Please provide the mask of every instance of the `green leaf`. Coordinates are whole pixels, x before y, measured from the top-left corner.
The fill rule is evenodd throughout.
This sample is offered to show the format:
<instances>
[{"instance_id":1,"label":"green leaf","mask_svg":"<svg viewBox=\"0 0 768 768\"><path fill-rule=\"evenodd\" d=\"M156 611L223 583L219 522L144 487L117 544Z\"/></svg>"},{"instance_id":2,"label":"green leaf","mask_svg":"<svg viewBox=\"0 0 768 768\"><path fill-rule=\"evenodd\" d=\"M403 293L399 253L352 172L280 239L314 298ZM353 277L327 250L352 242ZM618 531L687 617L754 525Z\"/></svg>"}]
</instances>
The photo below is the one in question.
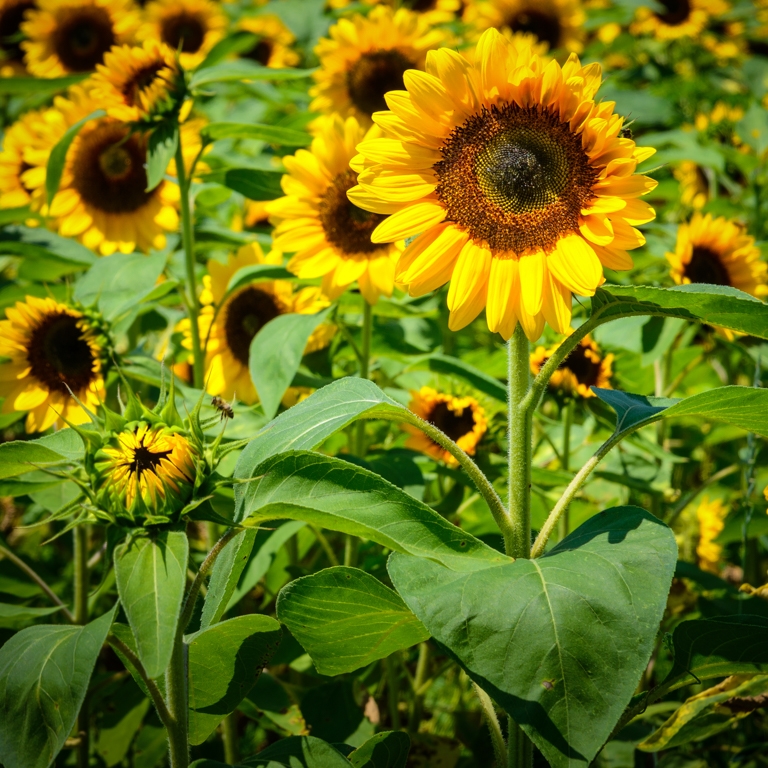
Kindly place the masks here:
<instances>
[{"instance_id":1,"label":"green leaf","mask_svg":"<svg viewBox=\"0 0 768 768\"><path fill-rule=\"evenodd\" d=\"M221 40L213 46L206 56L202 63L197 66L196 71L199 71L217 64L231 54L243 53L253 48L258 41L258 36L252 33L244 31L238 31Z\"/></svg>"},{"instance_id":2,"label":"green leaf","mask_svg":"<svg viewBox=\"0 0 768 768\"><path fill-rule=\"evenodd\" d=\"M108 641L118 657L129 672L139 687L148 698L150 697L149 692L138 668L132 662L129 658L125 656L119 646L113 642L113 636L123 642L134 654L138 655L135 639L131 630L130 626L119 622L114 622L112 626ZM156 682L161 693L165 694L165 682L163 677Z\"/></svg>"},{"instance_id":3,"label":"green leaf","mask_svg":"<svg viewBox=\"0 0 768 768\"><path fill-rule=\"evenodd\" d=\"M385 731L377 734L348 755L349 760L355 768L405 768L410 748L410 737L403 731Z\"/></svg>"},{"instance_id":4,"label":"green leaf","mask_svg":"<svg viewBox=\"0 0 768 768\"><path fill-rule=\"evenodd\" d=\"M428 362L430 370L436 373L455 376L465 381L479 391L503 403L507 403L507 391L505 386L496 379L486 374L482 371L456 358L438 354L430 355Z\"/></svg>"},{"instance_id":5,"label":"green leaf","mask_svg":"<svg viewBox=\"0 0 768 768\"><path fill-rule=\"evenodd\" d=\"M374 473L341 460L314 453L297 451L284 453L267 460L255 469L252 482L246 484L240 512L243 526L255 526L274 519L298 519L319 526L369 539L393 550L432 559L462 571L487 568L489 564L510 562L506 557L447 521L432 509Z\"/></svg>"},{"instance_id":6,"label":"green leaf","mask_svg":"<svg viewBox=\"0 0 768 768\"><path fill-rule=\"evenodd\" d=\"M201 129L204 140L211 141L230 138L259 140L275 145L291 147L306 147L312 142L312 136L305 132L273 125L265 125L254 123L214 122Z\"/></svg>"},{"instance_id":7,"label":"green leaf","mask_svg":"<svg viewBox=\"0 0 768 768\"><path fill-rule=\"evenodd\" d=\"M172 121L165 121L152 131L149 141L146 169L147 177L147 185L146 192L150 192L158 186L164 177L169 164L176 154L179 141L179 127Z\"/></svg>"},{"instance_id":8,"label":"green leaf","mask_svg":"<svg viewBox=\"0 0 768 768\"><path fill-rule=\"evenodd\" d=\"M314 331L327 317L332 308L328 308L315 314L290 313L277 316L261 328L251 341L249 355L249 372L264 412L267 418L272 418L278 410L282 397L292 382L300 364L310 337Z\"/></svg>"},{"instance_id":9,"label":"green leaf","mask_svg":"<svg viewBox=\"0 0 768 768\"><path fill-rule=\"evenodd\" d=\"M84 699L96 661L114 618L116 608L85 626L63 626L41 625L28 628L17 633L0 648L0 762L7 768L46 768L51 765L71 732Z\"/></svg>"},{"instance_id":10,"label":"green leaf","mask_svg":"<svg viewBox=\"0 0 768 768\"><path fill-rule=\"evenodd\" d=\"M762 156L768 149L768 116L765 109L760 103L754 101L743 117L736 125L735 128L736 133L758 156Z\"/></svg>"},{"instance_id":11,"label":"green leaf","mask_svg":"<svg viewBox=\"0 0 768 768\"><path fill-rule=\"evenodd\" d=\"M114 558L117 587L122 605L136 640L138 654L150 678L156 678L164 673L170 660L185 587L188 557L188 539L183 531L165 531L154 533L137 532L116 548Z\"/></svg>"},{"instance_id":12,"label":"green leaf","mask_svg":"<svg viewBox=\"0 0 768 768\"><path fill-rule=\"evenodd\" d=\"M221 182L227 187L243 195L249 199L257 201L269 201L281 197L283 193L280 183L283 174L279 172L245 168L238 168L226 171Z\"/></svg>"},{"instance_id":13,"label":"green leaf","mask_svg":"<svg viewBox=\"0 0 768 768\"><path fill-rule=\"evenodd\" d=\"M410 647L429 638L427 630L408 608L397 594L372 576L359 569L339 565L293 581L281 590L277 603L277 616L310 655L319 673L330 676L354 671L399 650Z\"/></svg>"},{"instance_id":14,"label":"green leaf","mask_svg":"<svg viewBox=\"0 0 768 768\"><path fill-rule=\"evenodd\" d=\"M151 704L149 698L129 679L125 679L99 718L97 735L94 746L97 753L107 768L125 764L124 760Z\"/></svg>"},{"instance_id":15,"label":"green leaf","mask_svg":"<svg viewBox=\"0 0 768 768\"><path fill-rule=\"evenodd\" d=\"M46 199L50 207L59 188L68 150L74 140L84 125L91 120L105 116L105 110L98 109L71 126L50 152L46 170Z\"/></svg>"},{"instance_id":16,"label":"green leaf","mask_svg":"<svg viewBox=\"0 0 768 768\"><path fill-rule=\"evenodd\" d=\"M265 67L247 60L221 63L197 71L192 75L189 86L191 90L199 89L204 86L219 82L254 81L254 80L278 82L299 79L304 79L310 77L314 71L313 69L281 69Z\"/></svg>"},{"instance_id":17,"label":"green leaf","mask_svg":"<svg viewBox=\"0 0 768 768\"><path fill-rule=\"evenodd\" d=\"M243 761L242 765L275 768L279 766L287 768L350 768L350 762L337 750L333 746L318 738L310 736L294 736L279 741L263 750L256 755Z\"/></svg>"},{"instance_id":18,"label":"green leaf","mask_svg":"<svg viewBox=\"0 0 768 768\"><path fill-rule=\"evenodd\" d=\"M281 265L263 264L259 264L241 268L234 274L230 280L226 290L227 294L232 292L243 286L256 282L263 281L282 280L295 278L296 277Z\"/></svg>"},{"instance_id":19,"label":"green leaf","mask_svg":"<svg viewBox=\"0 0 768 768\"><path fill-rule=\"evenodd\" d=\"M58 606L40 608L4 603L0 603L0 628L7 628L18 629L26 625L33 623L35 619L55 613L62 609Z\"/></svg>"},{"instance_id":20,"label":"green leaf","mask_svg":"<svg viewBox=\"0 0 768 768\"><path fill-rule=\"evenodd\" d=\"M64 429L35 440L23 440L0 443L0 478L14 477L42 467L47 467L68 462L80 458L83 453L83 445L82 441L75 431L70 429Z\"/></svg>"},{"instance_id":21,"label":"green leaf","mask_svg":"<svg viewBox=\"0 0 768 768\"><path fill-rule=\"evenodd\" d=\"M595 515L540 559L516 561L460 574L432 561L395 554L389 560L389 573L398 592L439 643L447 648L478 684L521 725L554 768L588 766L625 709L650 658L676 564L676 544L671 530L650 514L636 507L619 507Z\"/></svg>"},{"instance_id":22,"label":"green leaf","mask_svg":"<svg viewBox=\"0 0 768 768\"><path fill-rule=\"evenodd\" d=\"M66 263L78 268L90 266L96 262L97 258L92 251L73 239L66 238L42 228L36 228L19 225L5 227L0 234L0 253L9 254L15 254L39 261L52 261Z\"/></svg>"},{"instance_id":23,"label":"green leaf","mask_svg":"<svg viewBox=\"0 0 768 768\"><path fill-rule=\"evenodd\" d=\"M253 614L234 618L214 625L189 637L188 673L189 677L189 741L194 745L203 743L222 720L233 711L254 686L261 672L279 646L282 633L279 623L268 616Z\"/></svg>"},{"instance_id":24,"label":"green leaf","mask_svg":"<svg viewBox=\"0 0 768 768\"><path fill-rule=\"evenodd\" d=\"M63 91L87 78L90 74L78 74L64 77L50 78L12 77L0 78L0 95L19 95L26 96L34 94L50 94Z\"/></svg>"}]
</instances>

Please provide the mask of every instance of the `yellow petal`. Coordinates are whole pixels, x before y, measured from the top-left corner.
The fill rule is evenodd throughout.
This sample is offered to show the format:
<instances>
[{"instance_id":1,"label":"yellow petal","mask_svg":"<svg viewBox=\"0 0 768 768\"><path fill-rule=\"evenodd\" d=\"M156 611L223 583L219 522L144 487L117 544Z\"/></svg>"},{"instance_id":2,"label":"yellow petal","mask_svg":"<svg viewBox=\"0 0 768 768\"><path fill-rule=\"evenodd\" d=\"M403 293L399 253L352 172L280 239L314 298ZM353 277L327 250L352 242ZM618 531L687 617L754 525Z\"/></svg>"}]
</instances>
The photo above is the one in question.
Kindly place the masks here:
<instances>
[{"instance_id":1,"label":"yellow petal","mask_svg":"<svg viewBox=\"0 0 768 768\"><path fill-rule=\"evenodd\" d=\"M522 305L529 314L536 315L541 311L546 265L546 257L541 250L536 253L520 257L518 264L519 268L520 290Z\"/></svg>"},{"instance_id":2,"label":"yellow petal","mask_svg":"<svg viewBox=\"0 0 768 768\"><path fill-rule=\"evenodd\" d=\"M517 317L514 311L515 303L520 291L520 286L518 272L518 260L511 258L506 259L498 258L493 258L490 269L486 313L488 327L493 332L499 332L506 338L510 337L517 322Z\"/></svg>"},{"instance_id":3,"label":"yellow petal","mask_svg":"<svg viewBox=\"0 0 768 768\"><path fill-rule=\"evenodd\" d=\"M477 317L485 306L488 287L488 279L492 258L490 250L471 241L466 242L460 254L452 275L447 301L450 311L449 328L454 331L459 330L467 325Z\"/></svg>"},{"instance_id":4,"label":"yellow petal","mask_svg":"<svg viewBox=\"0 0 768 768\"><path fill-rule=\"evenodd\" d=\"M579 228L582 236L592 243L600 245L608 245L614 240L614 231L610 221L606 216L594 214L582 217L582 221Z\"/></svg>"},{"instance_id":5,"label":"yellow petal","mask_svg":"<svg viewBox=\"0 0 768 768\"><path fill-rule=\"evenodd\" d=\"M547 266L556 279L574 293L590 297L603 280L602 267L592 247L579 235L572 234L564 237L559 240L556 247L547 257Z\"/></svg>"},{"instance_id":6,"label":"yellow petal","mask_svg":"<svg viewBox=\"0 0 768 768\"><path fill-rule=\"evenodd\" d=\"M377 243L393 242L417 235L440 223L445 219L447 212L441 203L434 201L426 201L414 204L390 216L377 226L371 236L372 242Z\"/></svg>"}]
</instances>

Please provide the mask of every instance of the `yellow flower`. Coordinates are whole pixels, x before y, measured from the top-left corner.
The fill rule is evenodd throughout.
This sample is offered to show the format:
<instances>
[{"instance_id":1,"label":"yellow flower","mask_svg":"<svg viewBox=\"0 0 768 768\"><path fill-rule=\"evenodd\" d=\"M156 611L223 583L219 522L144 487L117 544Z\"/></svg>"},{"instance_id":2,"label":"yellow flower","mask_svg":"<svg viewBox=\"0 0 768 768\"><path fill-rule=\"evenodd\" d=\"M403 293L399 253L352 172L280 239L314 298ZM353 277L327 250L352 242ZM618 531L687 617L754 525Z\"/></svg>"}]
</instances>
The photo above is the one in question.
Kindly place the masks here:
<instances>
[{"instance_id":1,"label":"yellow flower","mask_svg":"<svg viewBox=\"0 0 768 768\"><path fill-rule=\"evenodd\" d=\"M22 74L26 71L23 62L24 55L19 38L21 31L21 25L27 13L37 7L37 2L33 0L0 0L0 65L3 69L3 76L9 76Z\"/></svg>"},{"instance_id":2,"label":"yellow flower","mask_svg":"<svg viewBox=\"0 0 768 768\"><path fill-rule=\"evenodd\" d=\"M402 87L404 74L408 69L422 68L428 50L437 46L445 39L442 32L432 29L423 17L402 8L395 11L385 6L377 6L367 18L358 14L348 19L342 19L329 30L329 38L321 39L315 50L320 62L320 69L313 75L317 83L309 92L314 97L309 109L323 113L337 112L343 117L352 115L368 125L373 112L387 108L383 97L388 91Z\"/></svg>"},{"instance_id":3,"label":"yellow flower","mask_svg":"<svg viewBox=\"0 0 768 768\"><path fill-rule=\"evenodd\" d=\"M171 110L174 105L173 92L178 89L180 74L174 51L167 46L154 40L148 40L141 46L129 46L115 47L105 55L104 64L97 65L97 72L91 79L94 99L98 101L109 116L125 122L136 122Z\"/></svg>"},{"instance_id":4,"label":"yellow flower","mask_svg":"<svg viewBox=\"0 0 768 768\"><path fill-rule=\"evenodd\" d=\"M295 43L295 37L278 16L271 14L263 14L258 16L242 18L239 23L239 29L254 34L257 38L252 48L239 55L251 59L264 66L275 68L295 67L300 61L300 56L292 47Z\"/></svg>"},{"instance_id":5,"label":"yellow flower","mask_svg":"<svg viewBox=\"0 0 768 768\"><path fill-rule=\"evenodd\" d=\"M612 366L614 355L609 353L603 356L597 344L588 337L583 338L565 361L555 372L550 380L551 387L568 395L577 394L585 398L596 396L589 387L611 388ZM541 368L557 349L559 344L548 349L540 345L531 355L530 364L532 373L537 376Z\"/></svg>"},{"instance_id":6,"label":"yellow flower","mask_svg":"<svg viewBox=\"0 0 768 768\"><path fill-rule=\"evenodd\" d=\"M474 455L478 444L487 430L487 423L484 410L473 397L456 397L429 387L423 387L417 392L412 392L412 399L409 405L411 411L443 432L469 455ZM452 465L457 465L455 458L417 428L410 425L404 425L405 430L413 435L406 441L406 447L419 451Z\"/></svg>"},{"instance_id":7,"label":"yellow flower","mask_svg":"<svg viewBox=\"0 0 768 768\"><path fill-rule=\"evenodd\" d=\"M291 282L283 280L254 281L227 294L227 286L237 271L245 267L261 264L281 264L281 253L273 251L265 257L259 245L254 243L243 247L225 263L212 260L208 262L208 274L204 276L201 301L204 305L200 317L200 335L205 354L205 370L206 392L249 404L257 402L258 396L249 374L249 354L251 342L261 328L277 316L288 313L315 314L328 306L329 302L317 287L307 287L294 292ZM327 346L336 330L334 325L326 323L317 328L309 339L305 352L312 352ZM184 347L192 349L189 319L180 322L178 327L184 334Z\"/></svg>"},{"instance_id":8,"label":"yellow flower","mask_svg":"<svg viewBox=\"0 0 768 768\"><path fill-rule=\"evenodd\" d=\"M276 226L274 233L274 246L282 251L295 253L287 268L303 279L323 277L323 293L334 300L349 286L356 281L366 301L375 305L380 295L390 296L394 286L394 262L401 250L401 245L384 245L371 243L370 235L384 217L358 207L349 201L346 192L357 184L357 174L348 166L358 143L378 130L374 127L368 133L353 116L344 121L337 115L318 120L318 133L311 144L311 151L299 150L295 156L283 158L289 174L282 177L282 187L287 196L267 204L267 210Z\"/></svg>"},{"instance_id":9,"label":"yellow flower","mask_svg":"<svg viewBox=\"0 0 768 768\"><path fill-rule=\"evenodd\" d=\"M574 52L582 52L585 37L584 26L586 16L580 0L479 0L468 5L463 18L479 32L492 28L499 30L507 36L517 34L531 35L536 41L544 44L546 50L562 49Z\"/></svg>"},{"instance_id":10,"label":"yellow flower","mask_svg":"<svg viewBox=\"0 0 768 768\"><path fill-rule=\"evenodd\" d=\"M192 69L202 62L207 54L216 43L224 37L228 23L227 18L218 6L209 0L154 0L145 7L145 21L138 33L140 39L160 41L179 53L180 63L184 69Z\"/></svg>"},{"instance_id":11,"label":"yellow flower","mask_svg":"<svg viewBox=\"0 0 768 768\"><path fill-rule=\"evenodd\" d=\"M768 265L761 260L760 250L755 244L754 238L746 234L742 226L723 217L713 218L710 214L704 215L695 213L688 224L679 225L675 252L665 254L671 266L671 276L676 284L702 283L734 287L756 297L768 296Z\"/></svg>"},{"instance_id":12,"label":"yellow flower","mask_svg":"<svg viewBox=\"0 0 768 768\"><path fill-rule=\"evenodd\" d=\"M693 161L682 161L673 171L673 175L680 185L680 200L683 206L699 210L708 202L710 185L704 169Z\"/></svg>"},{"instance_id":13,"label":"yellow flower","mask_svg":"<svg viewBox=\"0 0 768 768\"><path fill-rule=\"evenodd\" d=\"M385 5L393 7L402 7L419 14L431 25L448 23L454 20L464 5L464 0L363 0L363 5ZM330 0L327 5L334 9L343 9L353 4L358 5L354 0Z\"/></svg>"},{"instance_id":14,"label":"yellow flower","mask_svg":"<svg viewBox=\"0 0 768 768\"><path fill-rule=\"evenodd\" d=\"M25 60L30 73L39 77L52 78L74 73L89 72L104 60L104 56L112 46L132 42L138 26L139 19L131 0L38 0L37 9L28 12L21 29L28 39L20 44L26 53Z\"/></svg>"},{"instance_id":15,"label":"yellow flower","mask_svg":"<svg viewBox=\"0 0 768 768\"><path fill-rule=\"evenodd\" d=\"M637 9L634 21L630 28L631 34L652 34L660 41L668 41L686 37L698 37L707 26L712 17L716 17L726 12L730 6L725 0L659 0L659 4L664 8L664 12L658 12L644 6Z\"/></svg>"},{"instance_id":16,"label":"yellow flower","mask_svg":"<svg viewBox=\"0 0 768 768\"><path fill-rule=\"evenodd\" d=\"M106 398L100 358L101 351L94 332L81 313L49 298L43 299L27 296L26 300L6 309L6 320L0 321L0 357L9 359L0 365L0 396L5 397L2 412L27 411L26 432L40 432L64 420L73 424L81 424L91 419L75 398L90 410L94 410Z\"/></svg>"},{"instance_id":17,"label":"yellow flower","mask_svg":"<svg viewBox=\"0 0 768 768\"><path fill-rule=\"evenodd\" d=\"M725 520L729 509L718 499L709 502L708 497L704 497L697 508L696 515L699 525L699 541L696 551L699 561L699 567L703 570L715 573L719 572L718 566L722 552L722 547L714 541L724 528Z\"/></svg>"},{"instance_id":18,"label":"yellow flower","mask_svg":"<svg viewBox=\"0 0 768 768\"><path fill-rule=\"evenodd\" d=\"M35 111L26 113L5 131L0 154L0 208L12 208L30 205L38 208L44 201L44 192L45 168L33 165L28 158L42 146L48 152L51 146L44 138L48 130L46 119L48 115L47 110Z\"/></svg>"},{"instance_id":19,"label":"yellow flower","mask_svg":"<svg viewBox=\"0 0 768 768\"><path fill-rule=\"evenodd\" d=\"M613 113L614 102L594 102L602 71L597 63L582 67L574 53L562 67L556 60L545 64L526 44L512 44L492 28L482 34L473 66L449 48L429 53L426 73L411 71L405 74L406 91L395 91L386 96L391 111L373 117L388 137L363 141L352 166L360 169L359 186L349 191L350 200L363 209L391 215L370 236L376 244L420 235L406 248L397 265L396 281L407 286L412 296L424 295L449 281L450 329L458 330L471 323L485 307L489 329L509 339L519 319L530 340L540 337L545 321L561 333L571 326L571 293L590 296L604 280L601 266L624 271L633 265L626 251L644 244L644 237L634 226L654 219L654 210L638 198L656 187L656 181L635 173L636 165L654 152L620 135L623 119Z\"/></svg>"}]
</instances>

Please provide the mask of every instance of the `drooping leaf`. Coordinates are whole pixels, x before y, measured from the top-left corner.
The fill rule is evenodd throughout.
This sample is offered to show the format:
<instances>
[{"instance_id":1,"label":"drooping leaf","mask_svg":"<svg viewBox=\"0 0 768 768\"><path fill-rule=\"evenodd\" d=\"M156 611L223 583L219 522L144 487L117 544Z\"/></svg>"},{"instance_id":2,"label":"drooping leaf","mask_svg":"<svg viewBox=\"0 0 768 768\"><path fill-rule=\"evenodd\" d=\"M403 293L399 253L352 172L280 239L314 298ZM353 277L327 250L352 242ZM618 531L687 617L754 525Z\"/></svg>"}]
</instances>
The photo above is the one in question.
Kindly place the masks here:
<instances>
[{"instance_id":1,"label":"drooping leaf","mask_svg":"<svg viewBox=\"0 0 768 768\"><path fill-rule=\"evenodd\" d=\"M277 615L309 654L320 674L335 675L356 670L374 661L428 639L429 633L398 595L372 576L356 568L337 566L292 581L281 590L277 603Z\"/></svg>"},{"instance_id":2,"label":"drooping leaf","mask_svg":"<svg viewBox=\"0 0 768 768\"><path fill-rule=\"evenodd\" d=\"M227 287L227 294L232 292L245 285L256 282L263 281L290 279L295 278L295 275L287 271L283 266L270 264L258 264L241 268L232 276Z\"/></svg>"},{"instance_id":3,"label":"drooping leaf","mask_svg":"<svg viewBox=\"0 0 768 768\"><path fill-rule=\"evenodd\" d=\"M595 515L540 559L512 562L466 573L453 572L437 562L395 553L390 557L389 572L396 589L432 635L519 724L533 740L553 768L588 766L626 707L651 654L676 562L676 545L672 531L650 514L636 507L620 507Z\"/></svg>"},{"instance_id":4,"label":"drooping leaf","mask_svg":"<svg viewBox=\"0 0 768 768\"><path fill-rule=\"evenodd\" d=\"M74 430L64 429L35 440L15 441L0 443L0 478L14 477L42 467L48 467L76 460L83 455L83 444L81 439Z\"/></svg>"},{"instance_id":5,"label":"drooping leaf","mask_svg":"<svg viewBox=\"0 0 768 768\"><path fill-rule=\"evenodd\" d=\"M60 611L62 607L56 606L41 608L4 603L0 603L0 628L8 628L19 629L27 625L32 623L37 619Z\"/></svg>"},{"instance_id":6,"label":"drooping leaf","mask_svg":"<svg viewBox=\"0 0 768 768\"><path fill-rule=\"evenodd\" d=\"M282 69L265 67L244 59L236 61L220 63L195 72L192 76L190 82L190 89L195 90L207 85L219 82L252 81L257 80L278 82L297 79L309 78L314 70L310 69Z\"/></svg>"},{"instance_id":7,"label":"drooping leaf","mask_svg":"<svg viewBox=\"0 0 768 768\"><path fill-rule=\"evenodd\" d=\"M348 755L348 759L355 768L405 768L410 748L410 739L404 731L385 731L377 734Z\"/></svg>"},{"instance_id":8,"label":"drooping leaf","mask_svg":"<svg viewBox=\"0 0 768 768\"><path fill-rule=\"evenodd\" d=\"M77 74L63 77L51 78L14 77L0 78L0 95L25 95L55 93L63 91L87 78L89 74Z\"/></svg>"},{"instance_id":9,"label":"drooping leaf","mask_svg":"<svg viewBox=\"0 0 768 768\"><path fill-rule=\"evenodd\" d=\"M280 644L281 630L278 622L267 616L252 614L227 620L196 633L189 638L188 672L189 678L189 738L191 744L201 744L225 717L233 711L255 684L262 670Z\"/></svg>"},{"instance_id":10,"label":"drooping leaf","mask_svg":"<svg viewBox=\"0 0 768 768\"><path fill-rule=\"evenodd\" d=\"M315 453L298 451L281 454L265 461L254 470L254 480L245 486L240 519L245 526L254 526L273 519L298 519L323 527L369 539L393 550L432 559L462 571L484 569L490 564L508 562L508 558L450 523L431 508L373 473L345 461Z\"/></svg>"},{"instance_id":11,"label":"drooping leaf","mask_svg":"<svg viewBox=\"0 0 768 768\"><path fill-rule=\"evenodd\" d=\"M312 142L312 136L305 132L273 125L263 125L254 123L215 122L209 124L202 129L203 138L212 141L229 138L240 139L250 139L264 141L270 144L289 147L306 147Z\"/></svg>"},{"instance_id":12,"label":"drooping leaf","mask_svg":"<svg viewBox=\"0 0 768 768\"><path fill-rule=\"evenodd\" d=\"M283 739L271 745L254 756L243 761L243 765L267 768L275 768L279 766L287 768L349 768L350 762L337 750L330 744L318 738L310 736L295 736Z\"/></svg>"},{"instance_id":13,"label":"drooping leaf","mask_svg":"<svg viewBox=\"0 0 768 768\"><path fill-rule=\"evenodd\" d=\"M114 618L116 608L85 626L64 626L42 625L27 628L14 635L0 650L0 762L7 768L46 768L52 764L70 734L86 694L96 661Z\"/></svg>"},{"instance_id":14,"label":"drooping leaf","mask_svg":"<svg viewBox=\"0 0 768 768\"><path fill-rule=\"evenodd\" d=\"M186 581L188 554L188 541L184 531L165 531L155 533L135 533L115 549L114 561L117 587L122 605L136 640L138 654L150 679L164 674L170 660Z\"/></svg>"},{"instance_id":15,"label":"drooping leaf","mask_svg":"<svg viewBox=\"0 0 768 768\"><path fill-rule=\"evenodd\" d=\"M7 254L15 254L30 258L31 262L50 261L57 261L65 264L69 264L78 269L84 268L95 263L98 259L90 250L75 240L66 238L42 228L30 227L21 224L5 227L0 234L0 252ZM26 266L23 262L22 267Z\"/></svg>"},{"instance_id":16,"label":"drooping leaf","mask_svg":"<svg viewBox=\"0 0 768 768\"><path fill-rule=\"evenodd\" d=\"M147 177L147 185L146 192L150 192L159 185L166 173L167 169L177 150L179 141L179 127L172 121L163 121L151 133L149 140L146 169Z\"/></svg>"},{"instance_id":17,"label":"drooping leaf","mask_svg":"<svg viewBox=\"0 0 768 768\"><path fill-rule=\"evenodd\" d=\"M222 183L227 187L243 195L249 199L257 201L267 201L275 199L283 195L280 183L282 176L281 172L244 168L237 168L226 171L223 176Z\"/></svg>"}]
</instances>

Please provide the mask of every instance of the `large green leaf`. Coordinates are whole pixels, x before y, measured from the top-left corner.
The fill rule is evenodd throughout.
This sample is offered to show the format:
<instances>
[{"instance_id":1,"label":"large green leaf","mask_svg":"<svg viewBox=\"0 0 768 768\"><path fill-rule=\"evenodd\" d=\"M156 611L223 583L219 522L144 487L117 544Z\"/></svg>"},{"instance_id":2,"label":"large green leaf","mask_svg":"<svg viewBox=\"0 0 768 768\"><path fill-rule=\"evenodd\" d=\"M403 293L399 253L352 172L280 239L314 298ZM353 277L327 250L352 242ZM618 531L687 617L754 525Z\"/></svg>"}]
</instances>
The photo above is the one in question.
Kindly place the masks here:
<instances>
[{"instance_id":1,"label":"large green leaf","mask_svg":"<svg viewBox=\"0 0 768 768\"><path fill-rule=\"evenodd\" d=\"M287 768L349 768L350 762L337 750L333 746L318 738L310 736L296 736L283 739L261 751L256 755L243 761L244 765L268 768L276 768L281 765Z\"/></svg>"},{"instance_id":2,"label":"large green leaf","mask_svg":"<svg viewBox=\"0 0 768 768\"><path fill-rule=\"evenodd\" d=\"M72 265L75 269L82 269L95 263L98 259L90 250L75 240L66 238L42 228L18 225L4 227L0 235L0 253L27 256L32 263L56 261ZM19 268L25 270L28 264L22 263Z\"/></svg>"},{"instance_id":3,"label":"large green leaf","mask_svg":"<svg viewBox=\"0 0 768 768\"><path fill-rule=\"evenodd\" d=\"M277 621L267 616L253 614L238 617L216 624L189 637L188 673L189 679L189 739L191 744L201 744L225 717L233 711L255 684L262 670L279 646L282 632Z\"/></svg>"},{"instance_id":4,"label":"large green leaf","mask_svg":"<svg viewBox=\"0 0 768 768\"><path fill-rule=\"evenodd\" d=\"M289 272L282 265L264 264L257 264L244 267L240 269L232 276L227 287L227 294L232 292L243 286L256 282L295 278L295 275Z\"/></svg>"},{"instance_id":5,"label":"large green leaf","mask_svg":"<svg viewBox=\"0 0 768 768\"><path fill-rule=\"evenodd\" d=\"M146 166L147 182L146 192L150 192L158 186L165 176L167 169L177 150L179 141L179 127L172 121L166 121L160 123L152 132L149 139L148 153Z\"/></svg>"},{"instance_id":6,"label":"large green leaf","mask_svg":"<svg viewBox=\"0 0 768 768\"><path fill-rule=\"evenodd\" d=\"M0 95L14 95L29 96L35 94L51 94L65 90L87 78L87 73L54 78L33 78L29 76L0 78Z\"/></svg>"},{"instance_id":7,"label":"large green leaf","mask_svg":"<svg viewBox=\"0 0 768 768\"><path fill-rule=\"evenodd\" d=\"M0 628L7 628L18 629L26 625L31 624L37 619L62 610L60 606L56 606L41 608L4 603L0 603Z\"/></svg>"},{"instance_id":8,"label":"large green leaf","mask_svg":"<svg viewBox=\"0 0 768 768\"><path fill-rule=\"evenodd\" d=\"M46 768L51 765L70 734L86 694L95 664L113 620L116 608L85 626L63 626L41 625L28 628L16 633L0 650L0 762L7 768Z\"/></svg>"},{"instance_id":9,"label":"large green leaf","mask_svg":"<svg viewBox=\"0 0 768 768\"><path fill-rule=\"evenodd\" d=\"M398 595L375 578L359 569L339 565L293 581L281 590L277 603L277 616L310 655L319 673L330 676L354 671L374 661L428 639L429 633Z\"/></svg>"},{"instance_id":10,"label":"large green leaf","mask_svg":"<svg viewBox=\"0 0 768 768\"><path fill-rule=\"evenodd\" d=\"M280 183L282 176L281 172L244 168L235 168L225 172L221 181L225 186L243 195L249 199L257 201L270 201L283 195Z\"/></svg>"},{"instance_id":11,"label":"large green leaf","mask_svg":"<svg viewBox=\"0 0 768 768\"><path fill-rule=\"evenodd\" d=\"M240 519L245 526L256 526L274 519L295 519L374 541L393 550L435 560L450 568L466 571L487 568L489 564L509 562L508 558L447 521L432 509L374 473L342 460L310 452L297 451L284 453L267 460L254 470L252 481L245 486Z\"/></svg>"},{"instance_id":12,"label":"large green leaf","mask_svg":"<svg viewBox=\"0 0 768 768\"><path fill-rule=\"evenodd\" d=\"M541 558L508 563L461 574L436 562L393 553L388 568L396 589L438 642L447 648L469 673L528 733L553 768L571 768L588 765L607 738L631 698L652 651L676 562L676 544L672 532L656 518L637 507L620 507L597 514Z\"/></svg>"},{"instance_id":13,"label":"large green leaf","mask_svg":"<svg viewBox=\"0 0 768 768\"><path fill-rule=\"evenodd\" d=\"M377 734L348 755L349 760L355 768L405 768L410 748L410 739L406 733L401 731L386 731Z\"/></svg>"},{"instance_id":14,"label":"large green leaf","mask_svg":"<svg viewBox=\"0 0 768 768\"><path fill-rule=\"evenodd\" d=\"M211 141L228 138L241 139L251 139L264 141L270 144L292 147L306 147L312 142L312 136L305 132L274 125L264 125L253 123L213 122L202 128L202 134L205 139Z\"/></svg>"},{"instance_id":15,"label":"large green leaf","mask_svg":"<svg viewBox=\"0 0 768 768\"><path fill-rule=\"evenodd\" d=\"M288 80L309 78L314 70L302 69L283 69L264 67L250 61L241 59L233 62L227 62L204 68L195 72L192 76L190 82L190 89L196 89L216 82L231 82L249 80L258 80L278 82Z\"/></svg>"},{"instance_id":16,"label":"large green leaf","mask_svg":"<svg viewBox=\"0 0 768 768\"><path fill-rule=\"evenodd\" d=\"M119 596L135 638L139 656L149 677L156 678L164 673L170 660L179 617L186 579L188 556L188 541L184 531L165 531L159 532L137 532L116 548L114 558L116 579Z\"/></svg>"},{"instance_id":17,"label":"large green leaf","mask_svg":"<svg viewBox=\"0 0 768 768\"><path fill-rule=\"evenodd\" d=\"M78 459L83 454L83 444L81 439L74 430L64 429L36 440L16 441L0 443L0 478L14 477L42 467L51 466L64 463Z\"/></svg>"}]
</instances>

